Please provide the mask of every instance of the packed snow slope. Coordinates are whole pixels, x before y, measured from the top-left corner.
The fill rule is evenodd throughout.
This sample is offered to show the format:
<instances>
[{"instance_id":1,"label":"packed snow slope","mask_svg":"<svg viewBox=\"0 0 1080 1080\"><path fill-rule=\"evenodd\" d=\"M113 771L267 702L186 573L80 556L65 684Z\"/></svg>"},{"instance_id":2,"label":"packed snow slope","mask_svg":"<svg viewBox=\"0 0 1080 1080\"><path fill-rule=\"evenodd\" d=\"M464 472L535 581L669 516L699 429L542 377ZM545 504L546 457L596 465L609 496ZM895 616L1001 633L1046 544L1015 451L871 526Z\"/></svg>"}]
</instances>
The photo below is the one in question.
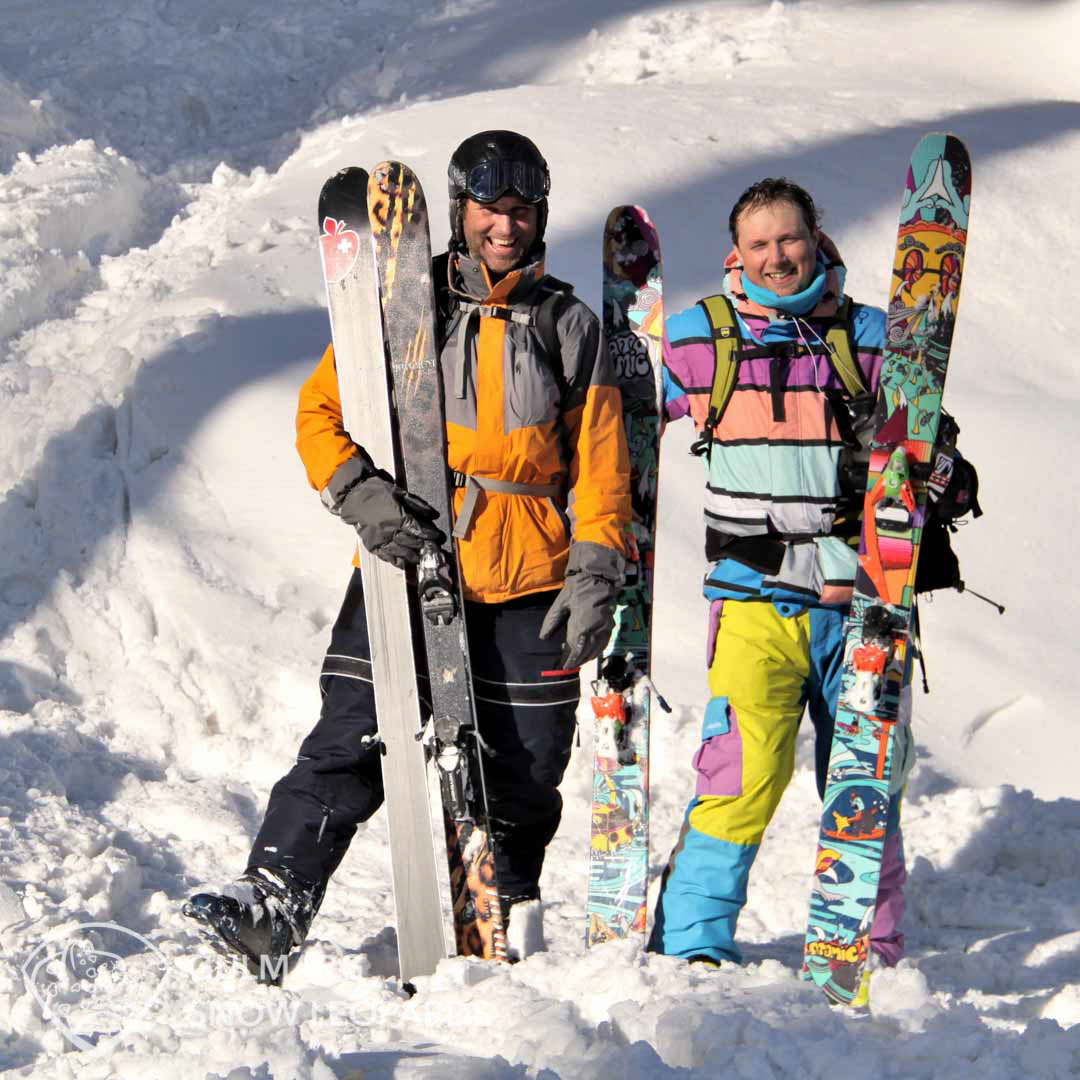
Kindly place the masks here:
<instances>
[{"instance_id":1,"label":"packed snow slope","mask_svg":"<svg viewBox=\"0 0 1080 1080\"><path fill-rule=\"evenodd\" d=\"M1071 619L1080 599L1072 552L1080 520L1068 470L1080 384L1073 343L1072 250L1080 233L1080 81L1072 53L1080 28L1077 3L689 2L675 6L607 0L328 0L324 3L4 0L0 56L0 1064L14 1076L212 1078L730 1076L754 1080L862 1075L966 1079L1080 1076L1080 801L1072 797L1080 764L1073 722L1080 686ZM439 244L445 240L445 160L472 131L505 125L530 134L553 168L548 266L597 307L601 224L611 204L645 204L662 232L670 311L719 289L729 207L747 182L784 173L812 189L847 263L854 297L884 303L906 157L924 131L951 130L968 142L976 168L969 252L946 403L962 424L961 449L979 466L985 515L955 537L967 582L1008 606L1004 618L970 595L938 595L922 612L931 695L915 694L920 758L906 797L909 959L874 982L872 1019L857 1021L832 1010L797 978L818 815L808 747L758 861L741 930L749 963L706 973L631 945L582 949L591 736L587 724L563 788L567 809L543 878L548 950L510 969L448 959L410 1001L397 983L385 829L380 815L361 831L332 886L301 963L278 991L218 964L177 909L195 886L240 872L268 794L318 714L317 672L349 570L353 538L321 508L292 448L296 392L329 336L316 246L315 196L328 173L397 156L425 182ZM672 427L664 444L655 680L675 710L654 729L654 869L658 874L680 824L705 697L699 464L686 454L691 433ZM42 940L92 921L131 930L124 977L97 984L121 1021L99 1025L98 1052L75 1049L22 974ZM76 1009L67 1027L90 1032Z\"/></svg>"}]
</instances>

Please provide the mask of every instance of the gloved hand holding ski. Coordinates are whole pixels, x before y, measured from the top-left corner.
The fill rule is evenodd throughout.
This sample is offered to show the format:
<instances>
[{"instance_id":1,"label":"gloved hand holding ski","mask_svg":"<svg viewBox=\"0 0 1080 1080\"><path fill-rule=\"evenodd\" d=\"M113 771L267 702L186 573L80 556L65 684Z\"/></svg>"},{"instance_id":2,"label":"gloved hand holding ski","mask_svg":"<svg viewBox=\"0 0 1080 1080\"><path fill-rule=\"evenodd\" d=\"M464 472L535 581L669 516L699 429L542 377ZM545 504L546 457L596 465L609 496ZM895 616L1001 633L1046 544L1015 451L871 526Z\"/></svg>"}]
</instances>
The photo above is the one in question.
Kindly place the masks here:
<instances>
[{"instance_id":1,"label":"gloved hand holding ski","mask_svg":"<svg viewBox=\"0 0 1080 1080\"><path fill-rule=\"evenodd\" d=\"M326 489L331 510L356 529L365 548L373 554L399 568L419 563L424 543L444 544L447 535L433 523L439 518L438 511L423 499L398 486L389 474L375 467L362 448L357 456L342 464L335 473Z\"/></svg>"}]
</instances>

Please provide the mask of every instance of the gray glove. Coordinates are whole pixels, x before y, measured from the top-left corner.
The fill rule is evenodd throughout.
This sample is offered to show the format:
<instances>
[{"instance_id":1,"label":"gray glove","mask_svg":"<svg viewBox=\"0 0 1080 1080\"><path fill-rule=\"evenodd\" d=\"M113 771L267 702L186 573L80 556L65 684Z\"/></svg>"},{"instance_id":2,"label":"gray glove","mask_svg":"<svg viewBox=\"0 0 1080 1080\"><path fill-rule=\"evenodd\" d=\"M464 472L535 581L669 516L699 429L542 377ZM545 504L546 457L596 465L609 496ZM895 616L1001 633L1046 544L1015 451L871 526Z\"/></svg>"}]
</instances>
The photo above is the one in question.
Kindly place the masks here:
<instances>
[{"instance_id":1,"label":"gray glove","mask_svg":"<svg viewBox=\"0 0 1080 1080\"><path fill-rule=\"evenodd\" d=\"M545 618L540 631L540 639L548 639L564 628L566 638L560 662L561 668L567 670L577 668L600 655L607 644L614 626L614 612L623 577L625 561L614 549L584 540L571 545L565 582Z\"/></svg>"},{"instance_id":2,"label":"gray glove","mask_svg":"<svg viewBox=\"0 0 1080 1080\"><path fill-rule=\"evenodd\" d=\"M424 543L431 542L441 546L446 540L446 534L434 524L439 514L426 501L398 486L389 474L375 467L367 454L358 447L358 454L341 465L334 474L323 493L323 500L330 510L355 528L368 551L400 568L418 563Z\"/></svg>"}]
</instances>

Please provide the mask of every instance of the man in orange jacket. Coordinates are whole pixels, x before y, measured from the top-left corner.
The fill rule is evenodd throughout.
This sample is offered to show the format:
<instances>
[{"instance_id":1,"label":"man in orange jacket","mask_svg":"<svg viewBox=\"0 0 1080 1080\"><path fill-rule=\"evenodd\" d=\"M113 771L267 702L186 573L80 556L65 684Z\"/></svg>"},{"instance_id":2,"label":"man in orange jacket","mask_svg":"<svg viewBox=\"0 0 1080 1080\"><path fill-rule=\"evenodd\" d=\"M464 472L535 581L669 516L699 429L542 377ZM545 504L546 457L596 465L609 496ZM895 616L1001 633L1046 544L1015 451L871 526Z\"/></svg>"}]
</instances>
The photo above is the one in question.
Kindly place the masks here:
<instances>
[{"instance_id":1,"label":"man in orange jacket","mask_svg":"<svg viewBox=\"0 0 1080 1080\"><path fill-rule=\"evenodd\" d=\"M629 469L619 396L597 318L566 284L545 275L543 262L549 176L547 165L532 141L511 131L487 131L465 140L449 162L451 249L433 262L441 340L448 462L457 483L454 506L479 731L493 755L484 765L500 892L512 953L542 948L539 880L546 848L559 825L562 805L558 787L569 760L579 694L577 667L598 656L609 638L624 562L630 510ZM274 787L244 875L220 892L194 895L183 910L210 928L225 946L247 957L277 959L303 943L330 879L357 828L382 805L383 792L364 600L360 570L354 570L321 672L322 709L319 721L302 743L296 764ZM344 431L332 345L300 391L296 443L311 483L330 510L355 528L368 551L401 567L417 561L423 540L445 541L449 528L426 503L402 489Z\"/></svg>"}]
</instances>

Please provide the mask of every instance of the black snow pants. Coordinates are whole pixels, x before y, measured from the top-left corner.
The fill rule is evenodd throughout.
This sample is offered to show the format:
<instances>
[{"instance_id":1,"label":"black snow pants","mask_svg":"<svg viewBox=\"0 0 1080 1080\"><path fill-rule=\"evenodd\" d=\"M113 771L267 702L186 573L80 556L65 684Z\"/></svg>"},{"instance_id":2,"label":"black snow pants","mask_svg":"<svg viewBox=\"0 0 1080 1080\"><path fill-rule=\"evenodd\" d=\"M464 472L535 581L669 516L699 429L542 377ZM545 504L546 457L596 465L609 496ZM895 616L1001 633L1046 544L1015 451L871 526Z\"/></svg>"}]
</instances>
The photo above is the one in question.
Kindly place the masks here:
<instances>
[{"instance_id":1,"label":"black snow pants","mask_svg":"<svg viewBox=\"0 0 1080 1080\"><path fill-rule=\"evenodd\" d=\"M479 731L492 754L483 758L500 893L505 902L537 897L545 850L559 826L563 802L557 788L569 763L580 687L577 674L543 675L559 665L562 640L540 641L539 628L556 594L550 591L496 604L467 603L466 616ZM372 739L377 730L369 644L360 571L354 570L321 671L322 710L318 723L301 744L295 766L272 788L266 814L253 846L248 867L284 868L323 889L342 859L357 828L379 808L384 799L379 744Z\"/></svg>"}]
</instances>

